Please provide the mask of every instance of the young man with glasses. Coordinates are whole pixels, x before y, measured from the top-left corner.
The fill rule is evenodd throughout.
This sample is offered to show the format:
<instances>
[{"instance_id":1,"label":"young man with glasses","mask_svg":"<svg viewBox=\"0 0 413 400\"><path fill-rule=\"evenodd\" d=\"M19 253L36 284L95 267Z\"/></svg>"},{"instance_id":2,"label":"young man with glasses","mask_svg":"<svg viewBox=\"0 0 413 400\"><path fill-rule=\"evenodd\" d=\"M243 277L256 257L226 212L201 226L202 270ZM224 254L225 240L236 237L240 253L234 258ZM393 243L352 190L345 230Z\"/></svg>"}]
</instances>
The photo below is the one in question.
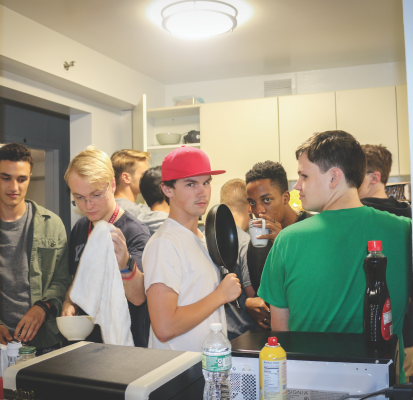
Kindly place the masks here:
<instances>
[{"instance_id":1,"label":"young man with glasses","mask_svg":"<svg viewBox=\"0 0 413 400\"><path fill-rule=\"evenodd\" d=\"M66 231L60 218L52 212L25 198L30 180L33 163L31 153L25 146L15 143L10 143L0 148L0 343L5 344L14 339L28 343L36 347L40 355L60 346L62 338L56 324L56 316L60 315L66 291L71 281L68 271L67 246Z\"/></svg>"},{"instance_id":2,"label":"young man with glasses","mask_svg":"<svg viewBox=\"0 0 413 400\"><path fill-rule=\"evenodd\" d=\"M142 252L150 236L148 228L116 203L114 195L116 187L115 179L111 161L106 153L89 146L71 161L65 175L65 179L71 191L75 205L86 215L75 224L72 230L69 243L69 270L71 274L75 275L83 251L90 233L97 222L102 220L113 224L117 229L111 231L115 252L122 278L131 317L131 329L135 345L141 347L147 347L149 331L149 317L145 303L146 297L144 292L142 266ZM70 296L71 287L66 294L62 315L67 316L75 315L79 307L71 301ZM98 326L86 340L98 342L102 341L99 327ZM79 312L84 315L83 310Z\"/></svg>"}]
</instances>

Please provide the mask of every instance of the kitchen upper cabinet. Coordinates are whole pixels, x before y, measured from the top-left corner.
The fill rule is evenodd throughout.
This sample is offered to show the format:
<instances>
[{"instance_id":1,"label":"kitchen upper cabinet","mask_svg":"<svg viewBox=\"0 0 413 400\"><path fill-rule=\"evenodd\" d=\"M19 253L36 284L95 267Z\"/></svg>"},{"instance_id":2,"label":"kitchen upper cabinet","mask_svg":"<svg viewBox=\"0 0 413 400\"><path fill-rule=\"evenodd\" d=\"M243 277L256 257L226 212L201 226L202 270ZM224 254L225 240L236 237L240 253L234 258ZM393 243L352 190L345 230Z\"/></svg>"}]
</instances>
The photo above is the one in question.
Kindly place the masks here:
<instances>
[{"instance_id":1,"label":"kitchen upper cabinet","mask_svg":"<svg viewBox=\"0 0 413 400\"><path fill-rule=\"evenodd\" d=\"M396 86L397 115L398 133L399 161L400 175L410 175L410 158L409 135L408 118L407 95L407 86Z\"/></svg>"},{"instance_id":2,"label":"kitchen upper cabinet","mask_svg":"<svg viewBox=\"0 0 413 400\"><path fill-rule=\"evenodd\" d=\"M146 104L146 95L143 95L142 99L133 111L132 116L133 148L137 150L150 152L152 160L152 166L160 166L165 156L169 153L182 145L182 137L180 143L172 145L160 145L155 137L159 133L178 133L183 135L192 130L199 130L200 122L200 104L188 106L178 106L166 108L147 109ZM200 147L199 143L194 144L186 144L186 146Z\"/></svg>"},{"instance_id":3,"label":"kitchen upper cabinet","mask_svg":"<svg viewBox=\"0 0 413 400\"><path fill-rule=\"evenodd\" d=\"M396 92L395 87L369 88L368 89L341 91L336 92L337 129L346 131L354 135L361 144L382 144L392 153L393 159L393 164L391 172L392 176L399 175L399 157L397 119L396 104Z\"/></svg>"},{"instance_id":4,"label":"kitchen upper cabinet","mask_svg":"<svg viewBox=\"0 0 413 400\"><path fill-rule=\"evenodd\" d=\"M219 203L221 186L230 179L238 178L245 179L245 175L255 163L266 160L279 161L278 112L278 98L267 98L217 103L203 104L201 108L201 148L209 156L212 169L223 169L227 171L224 175L214 176L212 182L212 194L210 207Z\"/></svg>"},{"instance_id":5,"label":"kitchen upper cabinet","mask_svg":"<svg viewBox=\"0 0 413 400\"><path fill-rule=\"evenodd\" d=\"M297 147L315 133L330 130L336 130L335 92L328 92L327 93L311 94L279 97L279 118L280 150L280 161L286 171L288 180L297 180L297 161L295 155Z\"/></svg>"}]
</instances>

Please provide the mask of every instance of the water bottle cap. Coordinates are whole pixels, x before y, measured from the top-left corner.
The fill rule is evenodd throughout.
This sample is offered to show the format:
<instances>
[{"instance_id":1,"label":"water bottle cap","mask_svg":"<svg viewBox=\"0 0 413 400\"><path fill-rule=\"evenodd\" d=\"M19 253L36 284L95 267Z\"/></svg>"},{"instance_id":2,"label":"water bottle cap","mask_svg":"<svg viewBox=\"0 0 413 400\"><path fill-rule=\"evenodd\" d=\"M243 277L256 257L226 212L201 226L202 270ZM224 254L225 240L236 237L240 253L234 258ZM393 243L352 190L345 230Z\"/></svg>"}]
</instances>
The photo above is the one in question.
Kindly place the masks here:
<instances>
[{"instance_id":1,"label":"water bottle cap","mask_svg":"<svg viewBox=\"0 0 413 400\"><path fill-rule=\"evenodd\" d=\"M18 348L22 347L22 343L17 341L12 341L7 344L7 349L20 349Z\"/></svg>"},{"instance_id":2,"label":"water bottle cap","mask_svg":"<svg viewBox=\"0 0 413 400\"><path fill-rule=\"evenodd\" d=\"M382 251L382 242L380 241L368 241L368 251Z\"/></svg>"},{"instance_id":3,"label":"water bottle cap","mask_svg":"<svg viewBox=\"0 0 413 400\"><path fill-rule=\"evenodd\" d=\"M210 330L213 331L221 331L222 329L222 323L211 323L210 326Z\"/></svg>"},{"instance_id":4,"label":"water bottle cap","mask_svg":"<svg viewBox=\"0 0 413 400\"><path fill-rule=\"evenodd\" d=\"M21 342L16 342L12 341L14 342L9 342L7 345L7 355L10 356L18 356L19 352L19 348L23 346L22 345Z\"/></svg>"},{"instance_id":5,"label":"water bottle cap","mask_svg":"<svg viewBox=\"0 0 413 400\"><path fill-rule=\"evenodd\" d=\"M269 337L268 340L268 345L271 346L277 346L278 344L278 342L277 337Z\"/></svg>"}]
</instances>

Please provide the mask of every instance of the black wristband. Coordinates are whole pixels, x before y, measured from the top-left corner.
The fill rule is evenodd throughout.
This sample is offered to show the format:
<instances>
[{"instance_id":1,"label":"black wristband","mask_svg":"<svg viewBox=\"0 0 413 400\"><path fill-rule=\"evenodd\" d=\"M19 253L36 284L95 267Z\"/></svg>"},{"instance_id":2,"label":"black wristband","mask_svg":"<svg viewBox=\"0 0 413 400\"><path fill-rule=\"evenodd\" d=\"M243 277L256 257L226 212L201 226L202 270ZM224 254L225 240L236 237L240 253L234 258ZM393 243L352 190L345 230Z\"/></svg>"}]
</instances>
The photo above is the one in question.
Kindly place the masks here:
<instances>
[{"instance_id":1,"label":"black wristband","mask_svg":"<svg viewBox=\"0 0 413 400\"><path fill-rule=\"evenodd\" d=\"M43 309L46 315L46 319L47 318L50 312L50 309L46 303L46 302L39 300L35 302L34 305L38 306Z\"/></svg>"}]
</instances>

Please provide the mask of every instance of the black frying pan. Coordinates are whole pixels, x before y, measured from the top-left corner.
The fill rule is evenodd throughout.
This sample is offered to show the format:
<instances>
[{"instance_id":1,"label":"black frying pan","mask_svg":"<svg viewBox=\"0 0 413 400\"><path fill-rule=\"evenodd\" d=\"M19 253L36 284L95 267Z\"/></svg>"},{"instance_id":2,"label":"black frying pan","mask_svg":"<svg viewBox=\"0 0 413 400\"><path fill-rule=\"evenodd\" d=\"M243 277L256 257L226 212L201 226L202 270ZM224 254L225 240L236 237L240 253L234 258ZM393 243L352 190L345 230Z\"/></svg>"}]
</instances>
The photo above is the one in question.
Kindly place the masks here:
<instances>
[{"instance_id":1,"label":"black frying pan","mask_svg":"<svg viewBox=\"0 0 413 400\"><path fill-rule=\"evenodd\" d=\"M238 238L236 226L233 216L229 208L224 204L220 204L212 207L207 216L205 226L205 232L207 247L212 260L220 269L223 276L229 273L234 273L237 263L239 249L238 246ZM239 308L238 302L236 301L237 307Z\"/></svg>"}]
</instances>

